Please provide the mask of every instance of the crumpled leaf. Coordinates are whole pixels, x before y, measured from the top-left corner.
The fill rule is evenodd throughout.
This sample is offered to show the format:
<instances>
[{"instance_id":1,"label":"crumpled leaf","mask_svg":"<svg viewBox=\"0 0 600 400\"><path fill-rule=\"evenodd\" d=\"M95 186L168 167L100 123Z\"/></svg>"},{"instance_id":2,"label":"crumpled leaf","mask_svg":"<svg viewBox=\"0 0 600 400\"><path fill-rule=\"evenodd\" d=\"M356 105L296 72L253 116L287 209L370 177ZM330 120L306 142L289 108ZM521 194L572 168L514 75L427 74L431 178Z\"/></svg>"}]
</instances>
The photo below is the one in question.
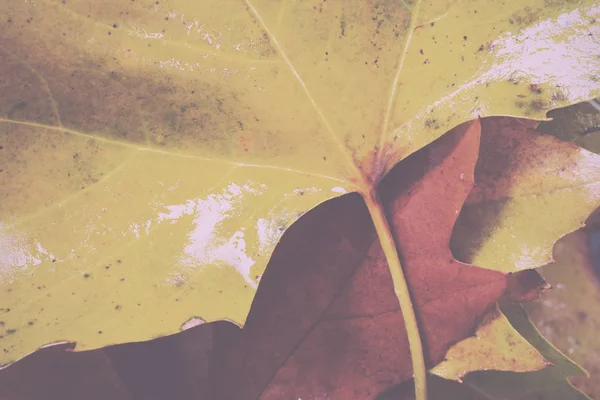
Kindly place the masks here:
<instances>
[{"instance_id":1,"label":"crumpled leaf","mask_svg":"<svg viewBox=\"0 0 600 400\"><path fill-rule=\"evenodd\" d=\"M490 7L484 0L466 3L381 1L366 6L361 2L284 3L275 8L270 2L102 1L75 0L64 2L3 2L0 6L0 86L0 129L2 201L0 211L2 319L5 323L0 363L11 362L51 341L77 341L77 350L174 333L194 316L206 321L228 319L242 325L272 250L284 230L303 213L322 202L351 190L366 193L399 161L458 124L480 115L516 115L542 119L546 110L600 95L599 84L589 71L598 65L595 18L600 10L593 0L576 4L510 1ZM550 67L559 63L570 68Z\"/></svg>"},{"instance_id":2,"label":"crumpled leaf","mask_svg":"<svg viewBox=\"0 0 600 400\"><path fill-rule=\"evenodd\" d=\"M458 259L497 270L508 272L538 267L552 261L552 247L557 239L583 226L586 219L600 204L600 156L583 149L573 144L561 141L552 136L541 134L512 119L506 118L495 118L482 121L482 141L479 160L475 172L475 185L466 201L456 225L452 241L453 252Z\"/></svg>"},{"instance_id":3,"label":"crumpled leaf","mask_svg":"<svg viewBox=\"0 0 600 400\"><path fill-rule=\"evenodd\" d=\"M600 398L600 386L597 378L600 373L600 361L598 357L600 350L597 333L598 319L600 312L600 300L598 296L599 275L594 267L594 262L600 262L600 257L593 257L592 246L589 242L592 236L600 237L597 225L590 224L588 228L581 229L566 236L556 243L554 250L555 263L541 268L541 273L553 284L553 289L537 301L524 305L527 312L542 334L556 346L579 363L588 371L591 377L577 377L571 380L576 386L594 398Z\"/></svg>"}]
</instances>

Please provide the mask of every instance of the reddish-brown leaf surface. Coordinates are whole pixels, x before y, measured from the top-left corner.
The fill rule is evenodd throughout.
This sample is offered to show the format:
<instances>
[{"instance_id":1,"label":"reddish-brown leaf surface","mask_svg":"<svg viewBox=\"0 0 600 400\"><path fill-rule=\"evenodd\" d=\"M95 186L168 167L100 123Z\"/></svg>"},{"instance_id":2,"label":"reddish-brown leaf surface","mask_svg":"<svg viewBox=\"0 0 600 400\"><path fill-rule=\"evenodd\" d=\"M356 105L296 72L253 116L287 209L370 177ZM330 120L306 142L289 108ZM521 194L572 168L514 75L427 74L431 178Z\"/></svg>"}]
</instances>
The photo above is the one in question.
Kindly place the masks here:
<instances>
[{"instance_id":1,"label":"reddish-brown leaf surface","mask_svg":"<svg viewBox=\"0 0 600 400\"><path fill-rule=\"evenodd\" d=\"M77 399L94 400L133 400L124 381L120 379L118 371L114 369L109 357L101 350L86 352L65 351L74 345L59 345L42 349L28 356L0 372L0 400L73 400Z\"/></svg>"},{"instance_id":2,"label":"reddish-brown leaf surface","mask_svg":"<svg viewBox=\"0 0 600 400\"><path fill-rule=\"evenodd\" d=\"M127 398L160 399L164 398L226 400L259 399L264 400L329 398L334 399L371 399L393 386L410 379L412 374L408 341L387 265L364 203L358 195L348 195L317 207L288 230L275 252L265 273L243 331L227 322L205 324L177 335L149 342L117 346L105 350L112 362L94 374L98 381L105 379L117 385L109 370L114 369ZM480 124L476 121L458 127L425 149L404 160L381 184L380 195L393 231L409 283L424 343L427 364L430 368L442 360L448 347L472 334L481 318L505 293L512 299L528 298L540 283L535 276L516 280L508 275L459 262L453 258L449 246L452 229L463 203L473 184L473 173L479 149ZM3 381L12 375L1 373L0 378L0 398L42 398L33 396L18 397L18 383L6 386ZM20 371L34 377L34 355L10 367L13 377ZM67 375L73 363L65 363Z\"/></svg>"}]
</instances>

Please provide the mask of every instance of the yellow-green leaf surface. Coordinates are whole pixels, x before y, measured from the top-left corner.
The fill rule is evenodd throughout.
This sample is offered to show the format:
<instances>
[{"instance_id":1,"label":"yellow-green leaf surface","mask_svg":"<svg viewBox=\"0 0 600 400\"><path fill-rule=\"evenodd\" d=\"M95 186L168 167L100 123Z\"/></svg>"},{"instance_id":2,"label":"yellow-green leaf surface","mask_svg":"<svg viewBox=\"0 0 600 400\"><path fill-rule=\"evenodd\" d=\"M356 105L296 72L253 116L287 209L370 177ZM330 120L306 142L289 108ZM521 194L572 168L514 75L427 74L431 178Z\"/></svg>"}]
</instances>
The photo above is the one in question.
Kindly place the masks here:
<instances>
[{"instance_id":1,"label":"yellow-green leaf surface","mask_svg":"<svg viewBox=\"0 0 600 400\"><path fill-rule=\"evenodd\" d=\"M518 372L494 369L471 372L462 378L462 383L456 382L452 376L456 371L439 369L445 362L439 365L428 380L430 399L435 400L456 399L477 400L583 400L591 399L568 382L567 378L586 375L584 370L549 343L540 333L529 319L521 306L517 304L504 304L499 309L501 314L496 318L491 319L492 325L503 326L495 321L507 321L517 333L519 342L524 339L537 350L548 363L547 367L530 372ZM414 397L402 397L398 395L407 393L406 386L400 385L377 399L379 400L406 399ZM450 379L441 379L437 374L441 372L447 374ZM477 332L480 334L485 331L485 321ZM531 356L530 351L521 354L523 358ZM466 343L471 339L466 339L456 346ZM505 328L497 330L499 332L508 332ZM454 351L450 348L449 355Z\"/></svg>"},{"instance_id":2,"label":"yellow-green leaf surface","mask_svg":"<svg viewBox=\"0 0 600 400\"><path fill-rule=\"evenodd\" d=\"M600 156L571 143L563 142L550 135L543 135L511 118L486 119L482 124L482 146L475 172L475 186L466 201L456 225L452 244L457 258L485 267L507 272L513 272L537 267L552 261L552 248L557 239L583 226L587 217L600 205Z\"/></svg>"},{"instance_id":3,"label":"yellow-green leaf surface","mask_svg":"<svg viewBox=\"0 0 600 400\"><path fill-rule=\"evenodd\" d=\"M4 1L0 5L0 318L2 322L0 364L11 362L45 344L58 341L77 341L77 350L142 339L177 332L188 321L226 319L243 324L259 279L279 236L299 215L317 204L351 190L365 194L398 161L465 120L488 115L514 115L542 119L547 110L600 95L600 84L591 72L600 69L595 20L600 14L597 2L508 1L498 5L487 2L341 1L130 1L39 0L32 2Z\"/></svg>"},{"instance_id":4,"label":"yellow-green leaf surface","mask_svg":"<svg viewBox=\"0 0 600 400\"><path fill-rule=\"evenodd\" d=\"M501 310L518 332L534 346L538 349L543 356L554 365L538 371L521 373L497 371L477 372L467 375L463 381L486 399L503 399L536 400L541 398L549 400L584 400L589 398L575 388L567 381L568 377L586 374L584 370L565 356L542 337L520 306L512 304L503 306Z\"/></svg>"},{"instance_id":5,"label":"yellow-green leaf surface","mask_svg":"<svg viewBox=\"0 0 600 400\"><path fill-rule=\"evenodd\" d=\"M434 400L456 399L475 400L537 400L541 399L550 400L591 400L586 395L578 390L568 382L567 378L585 375L585 371L546 341L528 318L524 311L518 304L508 304L501 307L502 318L493 320L508 320L520 334L533 346L538 349L540 354L552 364L540 370L529 372L521 372L494 370L471 372L462 379L463 383L444 379L434 375L428 378L430 398ZM411 397L398 397L407 391L400 385L381 396L377 400L387 400ZM522 354L524 358L532 354L526 352ZM445 371L433 371L436 373Z\"/></svg>"},{"instance_id":6,"label":"yellow-green leaf surface","mask_svg":"<svg viewBox=\"0 0 600 400\"><path fill-rule=\"evenodd\" d=\"M504 314L499 309L494 309L483 320L474 335L456 344L449 349L444 360L430 371L432 373L443 378L458 381L469 372L491 370L521 372L537 371L546 367L550 364L539 351L528 342L510 323Z\"/></svg>"}]
</instances>

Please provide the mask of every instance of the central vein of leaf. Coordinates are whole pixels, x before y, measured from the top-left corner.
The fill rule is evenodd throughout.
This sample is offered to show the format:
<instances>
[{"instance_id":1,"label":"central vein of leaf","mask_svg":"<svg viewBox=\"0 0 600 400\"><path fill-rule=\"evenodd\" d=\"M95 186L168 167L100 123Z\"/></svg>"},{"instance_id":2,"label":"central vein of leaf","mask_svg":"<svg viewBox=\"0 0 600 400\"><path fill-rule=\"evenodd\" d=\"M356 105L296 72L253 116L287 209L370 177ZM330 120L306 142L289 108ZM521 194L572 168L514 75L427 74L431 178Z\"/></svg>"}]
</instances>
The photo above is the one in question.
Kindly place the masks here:
<instances>
[{"instance_id":1,"label":"central vein of leaf","mask_svg":"<svg viewBox=\"0 0 600 400\"><path fill-rule=\"evenodd\" d=\"M376 193L376 184L386 171L378 166L387 166L389 155L384 151L392 109L400 76L416 23L420 1L413 7L411 21L403 50L400 57L384 116L384 121L380 135L380 142L379 149L374 156L374 169L366 174L377 176L365 176L351 155L341 139L335 132L313 97L300 75L283 50L282 46L266 24L250 0L245 0L247 6L252 15L257 19L275 46L280 56L284 61L301 87L327 131L347 161L355 177L354 181L357 191L361 193L369 210L390 269L396 294L400 304L408 336L415 379L415 391L417 400L426 400L426 372L423 351L417 322L406 280L401 266L397 249L381 203Z\"/></svg>"},{"instance_id":2,"label":"central vein of leaf","mask_svg":"<svg viewBox=\"0 0 600 400\"><path fill-rule=\"evenodd\" d=\"M422 344L414 309L407 283L400 261L397 248L382 205L374 189L368 196L363 195L372 219L386 259L392 277L395 293L399 301L408 337L415 383L415 394L417 400L427 400L426 370Z\"/></svg>"}]
</instances>

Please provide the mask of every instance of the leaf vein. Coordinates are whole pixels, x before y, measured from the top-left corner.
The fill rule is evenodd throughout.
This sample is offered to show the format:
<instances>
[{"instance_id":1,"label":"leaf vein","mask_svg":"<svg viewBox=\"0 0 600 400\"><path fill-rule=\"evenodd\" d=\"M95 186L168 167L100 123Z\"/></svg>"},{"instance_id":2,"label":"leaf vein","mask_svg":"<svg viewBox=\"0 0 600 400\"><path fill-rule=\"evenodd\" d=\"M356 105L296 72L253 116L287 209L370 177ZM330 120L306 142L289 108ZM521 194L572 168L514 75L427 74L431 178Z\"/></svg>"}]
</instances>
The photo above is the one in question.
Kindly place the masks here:
<instances>
[{"instance_id":1,"label":"leaf vein","mask_svg":"<svg viewBox=\"0 0 600 400\"><path fill-rule=\"evenodd\" d=\"M136 150L165 155L199 160L238 167L273 169L275 170L288 172L317 177L347 184L347 180L322 174L278 166L247 163L234 161L223 158L214 158L178 153L171 151L162 150L148 147L138 146L134 144L122 141L109 139L91 134L87 134L76 130L59 126L55 126L26 121L11 120L6 118L0 117L0 123L4 123L28 126L42 129L46 129L62 133L67 133L76 136L82 137L117 146L129 148Z\"/></svg>"},{"instance_id":2,"label":"leaf vein","mask_svg":"<svg viewBox=\"0 0 600 400\"><path fill-rule=\"evenodd\" d=\"M60 115L58 109L57 103L51 91L47 80L40 72L27 62L16 55L9 51L0 44L0 50L4 52L15 59L19 62L26 66L33 74L37 76L41 83L44 89L47 93L50 99L50 103L54 114L57 119L58 125L62 126Z\"/></svg>"},{"instance_id":3,"label":"leaf vein","mask_svg":"<svg viewBox=\"0 0 600 400\"><path fill-rule=\"evenodd\" d=\"M244 0L247 6L255 17L259 22L269 37L274 43L279 55L284 61L293 75L301 86L304 92L332 139L346 159L349 165L351 165L358 177L362 177L362 176L352 158L336 133L321 110L308 88L308 87L284 51L278 40L270 30L256 9L252 4L250 0Z\"/></svg>"},{"instance_id":4,"label":"leaf vein","mask_svg":"<svg viewBox=\"0 0 600 400\"><path fill-rule=\"evenodd\" d=\"M292 357L296 350L297 350L319 325L322 321L322 317L317 317L315 321L309 328L303 337L299 339L295 345L290 350L287 355L277 367L273 368L273 372L271 376L264 386L263 390L259 394L256 400L259 400L263 393L268 387L279 371L287 362ZM330 303L326 306L321 315L322 316L326 315L328 311L332 308L338 298L360 267L361 263L357 263L352 272L345 278L343 283L339 286L337 291L334 296L332 296Z\"/></svg>"},{"instance_id":5,"label":"leaf vein","mask_svg":"<svg viewBox=\"0 0 600 400\"><path fill-rule=\"evenodd\" d=\"M381 152L388 137L389 124L392 110L400 77L412 38L414 32L416 28L416 24L418 17L421 0L418 0L412 12L411 20L408 31L408 35L406 39L404 48L400 56L396 73L392 85L385 112L380 141L378 159L381 155Z\"/></svg>"},{"instance_id":6,"label":"leaf vein","mask_svg":"<svg viewBox=\"0 0 600 400\"><path fill-rule=\"evenodd\" d=\"M28 215L11 225L11 227L16 227L30 220L35 218L41 214L46 212L58 206L64 205L69 202L90 191L96 187L100 184L105 182L112 177L126 165L129 161L134 153L132 151L124 161L113 169L108 173L98 180L91 185L68 196L64 199L53 203L33 213Z\"/></svg>"}]
</instances>

